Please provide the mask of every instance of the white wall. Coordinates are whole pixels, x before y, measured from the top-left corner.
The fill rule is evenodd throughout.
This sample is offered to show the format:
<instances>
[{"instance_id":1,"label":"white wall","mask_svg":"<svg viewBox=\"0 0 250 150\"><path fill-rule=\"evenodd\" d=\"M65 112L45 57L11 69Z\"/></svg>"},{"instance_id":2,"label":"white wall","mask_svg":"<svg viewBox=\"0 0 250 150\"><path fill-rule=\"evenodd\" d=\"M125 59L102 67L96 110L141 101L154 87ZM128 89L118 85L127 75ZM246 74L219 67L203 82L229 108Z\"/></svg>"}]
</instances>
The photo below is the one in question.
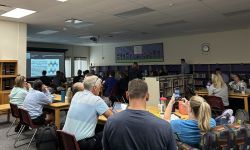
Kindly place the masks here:
<instances>
[{"instance_id":1,"label":"white wall","mask_svg":"<svg viewBox=\"0 0 250 150\"><path fill-rule=\"evenodd\" d=\"M27 25L22 23L11 22L5 21L0 20L0 59L3 60L18 60L18 73L25 76L26 74L26 46L27 42L26 41L27 29Z\"/></svg>"},{"instance_id":2,"label":"white wall","mask_svg":"<svg viewBox=\"0 0 250 150\"><path fill-rule=\"evenodd\" d=\"M90 53L90 47L86 46L82 46L66 45L58 44L42 43L32 42L28 42L28 47L32 47L45 48L53 48L64 49L68 49L68 51L66 51L65 56L66 57L70 57L72 61L72 65L71 70L72 68L71 73L73 77L74 74L74 69L73 71L74 65L74 57L86 57L89 63Z\"/></svg>"},{"instance_id":3,"label":"white wall","mask_svg":"<svg viewBox=\"0 0 250 150\"><path fill-rule=\"evenodd\" d=\"M117 65L125 64L123 63L115 63L115 47L139 44L146 44L162 42L164 43L164 55L165 60L164 62L144 63L139 64L180 64L180 58L184 58L190 63L202 64L223 63L250 63L250 29L240 29L242 30L237 30L221 32L210 33L194 35L183 36L161 39L142 41L125 43L111 44L105 44L101 46L95 46L91 47L90 56L90 61L94 66ZM210 52L207 54L202 54L201 49L201 43L210 43Z\"/></svg>"}]
</instances>

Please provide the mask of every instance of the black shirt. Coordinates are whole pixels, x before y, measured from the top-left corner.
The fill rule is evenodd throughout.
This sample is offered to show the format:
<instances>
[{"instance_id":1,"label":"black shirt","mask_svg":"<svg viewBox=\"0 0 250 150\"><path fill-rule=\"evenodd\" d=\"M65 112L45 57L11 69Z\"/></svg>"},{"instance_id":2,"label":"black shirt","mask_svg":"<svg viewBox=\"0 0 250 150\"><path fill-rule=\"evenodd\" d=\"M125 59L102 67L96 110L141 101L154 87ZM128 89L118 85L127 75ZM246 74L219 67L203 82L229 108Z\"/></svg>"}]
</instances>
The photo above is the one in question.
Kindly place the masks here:
<instances>
[{"instance_id":1,"label":"black shirt","mask_svg":"<svg viewBox=\"0 0 250 150\"><path fill-rule=\"evenodd\" d=\"M82 75L74 77L73 82L74 83L78 82L82 82L83 78L83 76Z\"/></svg>"},{"instance_id":2,"label":"black shirt","mask_svg":"<svg viewBox=\"0 0 250 150\"><path fill-rule=\"evenodd\" d=\"M52 81L51 78L50 78L47 76L41 76L40 79L43 83L44 84L47 86L50 86Z\"/></svg>"},{"instance_id":3,"label":"black shirt","mask_svg":"<svg viewBox=\"0 0 250 150\"><path fill-rule=\"evenodd\" d=\"M107 122L104 129L103 142L103 146L104 150L176 150L176 145L175 141L170 124L166 121L159 118L147 111L133 110L128 109L118 113L117 113L110 117Z\"/></svg>"}]
</instances>

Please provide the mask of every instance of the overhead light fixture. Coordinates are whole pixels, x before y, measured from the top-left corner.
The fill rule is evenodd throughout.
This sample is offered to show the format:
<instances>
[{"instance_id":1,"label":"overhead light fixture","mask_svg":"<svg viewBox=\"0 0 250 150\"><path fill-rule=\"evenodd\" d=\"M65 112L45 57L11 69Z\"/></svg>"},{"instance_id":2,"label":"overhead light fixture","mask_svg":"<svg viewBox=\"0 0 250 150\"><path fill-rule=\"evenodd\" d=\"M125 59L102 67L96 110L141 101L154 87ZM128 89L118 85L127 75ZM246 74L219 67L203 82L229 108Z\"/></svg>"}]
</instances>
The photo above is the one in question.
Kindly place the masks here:
<instances>
[{"instance_id":1,"label":"overhead light fixture","mask_svg":"<svg viewBox=\"0 0 250 150\"><path fill-rule=\"evenodd\" d=\"M85 39L89 39L94 36L78 36L78 38Z\"/></svg>"},{"instance_id":2,"label":"overhead light fixture","mask_svg":"<svg viewBox=\"0 0 250 150\"><path fill-rule=\"evenodd\" d=\"M63 2L69 1L67 0L58 0L56 1Z\"/></svg>"},{"instance_id":3,"label":"overhead light fixture","mask_svg":"<svg viewBox=\"0 0 250 150\"><path fill-rule=\"evenodd\" d=\"M79 24L84 22L81 20L76 19L72 18L65 21L67 23L74 24Z\"/></svg>"},{"instance_id":4,"label":"overhead light fixture","mask_svg":"<svg viewBox=\"0 0 250 150\"><path fill-rule=\"evenodd\" d=\"M16 8L3 14L1 16L13 18L21 18L32 14L36 12L36 11L29 10L20 8Z\"/></svg>"},{"instance_id":5,"label":"overhead light fixture","mask_svg":"<svg viewBox=\"0 0 250 150\"><path fill-rule=\"evenodd\" d=\"M53 34L58 32L59 31L51 30L46 30L39 32L36 34L48 35Z\"/></svg>"}]
</instances>

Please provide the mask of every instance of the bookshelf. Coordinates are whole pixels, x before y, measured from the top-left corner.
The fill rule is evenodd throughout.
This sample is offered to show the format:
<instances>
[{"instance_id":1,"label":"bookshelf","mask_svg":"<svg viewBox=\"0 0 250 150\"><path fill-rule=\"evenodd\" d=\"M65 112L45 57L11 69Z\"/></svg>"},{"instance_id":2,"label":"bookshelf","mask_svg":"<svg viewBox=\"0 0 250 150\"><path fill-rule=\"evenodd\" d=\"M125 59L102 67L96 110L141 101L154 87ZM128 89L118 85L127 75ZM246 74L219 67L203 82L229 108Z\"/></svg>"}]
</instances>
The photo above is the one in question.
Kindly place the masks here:
<instances>
[{"instance_id":1,"label":"bookshelf","mask_svg":"<svg viewBox=\"0 0 250 150\"><path fill-rule=\"evenodd\" d=\"M171 97L173 93L175 88L177 87L180 89L180 93L181 97L185 97L186 93L185 89L187 86L188 85L192 85L194 84L193 75L191 74L187 74L189 75L173 75L154 77L145 77L144 79L147 84L148 84L148 88L149 94L150 94L148 103L153 104L151 105L156 105L160 103L159 100L160 97L166 97L170 98Z\"/></svg>"},{"instance_id":2,"label":"bookshelf","mask_svg":"<svg viewBox=\"0 0 250 150\"><path fill-rule=\"evenodd\" d=\"M10 90L12 89L14 85L14 81L17 75L17 60L0 60L0 104L4 104L9 103L8 95L10 94Z\"/></svg>"}]
</instances>

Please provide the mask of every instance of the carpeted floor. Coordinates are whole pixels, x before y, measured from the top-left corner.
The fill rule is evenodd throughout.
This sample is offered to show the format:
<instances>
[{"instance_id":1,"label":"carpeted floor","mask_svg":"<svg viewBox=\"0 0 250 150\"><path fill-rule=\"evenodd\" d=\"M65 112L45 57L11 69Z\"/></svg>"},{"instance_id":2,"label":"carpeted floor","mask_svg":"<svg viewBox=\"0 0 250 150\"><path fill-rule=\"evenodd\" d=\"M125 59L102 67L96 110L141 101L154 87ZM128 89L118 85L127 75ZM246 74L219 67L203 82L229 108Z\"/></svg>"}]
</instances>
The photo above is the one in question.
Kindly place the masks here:
<instances>
[{"instance_id":1,"label":"carpeted floor","mask_svg":"<svg viewBox=\"0 0 250 150\"><path fill-rule=\"evenodd\" d=\"M6 123L7 118L6 115L0 115L0 150L24 150L28 144L21 146L17 148L14 148L14 140L16 136L17 135L13 135L7 138L6 135L6 130L7 132L9 125L12 123ZM26 131L21 137L21 139L27 138L26 139L21 141L16 145L29 142L30 139L33 132L34 131ZM29 150L36 150L35 143L36 142L33 142L30 147ZM14 126L11 130L10 134L14 133L14 128L15 128ZM11 120L10 121L12 122L14 120L11 116Z\"/></svg>"}]
</instances>

